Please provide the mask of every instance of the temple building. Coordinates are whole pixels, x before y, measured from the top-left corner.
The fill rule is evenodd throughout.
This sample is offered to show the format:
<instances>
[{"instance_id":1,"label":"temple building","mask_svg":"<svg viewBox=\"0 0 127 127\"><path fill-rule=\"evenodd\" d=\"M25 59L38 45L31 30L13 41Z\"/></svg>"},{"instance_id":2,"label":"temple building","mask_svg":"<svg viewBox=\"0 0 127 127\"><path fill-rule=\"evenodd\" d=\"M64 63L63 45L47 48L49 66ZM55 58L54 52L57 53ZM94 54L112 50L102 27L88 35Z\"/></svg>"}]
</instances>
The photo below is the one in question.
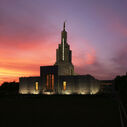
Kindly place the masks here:
<instances>
[{"instance_id":1,"label":"temple building","mask_svg":"<svg viewBox=\"0 0 127 127\"><path fill-rule=\"evenodd\" d=\"M100 82L92 76L90 75L77 75L74 71L74 67L72 63L72 51L70 50L70 46L67 41L67 33L65 29L65 23L64 21L63 30L61 33L61 43L58 45L58 49L56 49L56 61L54 65L50 66L40 66L40 76L36 77L20 77L19 80L19 93L22 94L95 94L99 93L100 89Z\"/></svg>"}]
</instances>

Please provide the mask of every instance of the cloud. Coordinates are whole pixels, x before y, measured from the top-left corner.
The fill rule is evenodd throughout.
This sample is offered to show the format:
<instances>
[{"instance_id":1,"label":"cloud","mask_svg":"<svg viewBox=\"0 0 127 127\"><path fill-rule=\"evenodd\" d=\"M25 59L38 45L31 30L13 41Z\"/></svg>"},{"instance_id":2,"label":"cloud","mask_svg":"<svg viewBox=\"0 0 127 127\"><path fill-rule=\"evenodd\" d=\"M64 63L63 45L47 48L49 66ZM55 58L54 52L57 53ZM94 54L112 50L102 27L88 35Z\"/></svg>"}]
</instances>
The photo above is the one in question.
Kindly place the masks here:
<instances>
[{"instance_id":1,"label":"cloud","mask_svg":"<svg viewBox=\"0 0 127 127\"><path fill-rule=\"evenodd\" d=\"M73 60L75 65L78 66L93 64L95 62L96 58L96 51L94 47L88 42L90 41L84 40L83 41L80 45L75 44L77 45L74 45L73 50Z\"/></svg>"},{"instance_id":2,"label":"cloud","mask_svg":"<svg viewBox=\"0 0 127 127\"><path fill-rule=\"evenodd\" d=\"M38 2L36 4L38 5L38 9L33 6L34 2L33 1L30 5L28 1L17 1L13 0L13 2L6 1L6 2L1 1L3 2L0 5L0 36L1 42L4 41L9 44L10 43L14 45L16 45L20 43L29 43L35 41L33 42L39 43L37 42L43 39L44 40L43 43L50 37L50 38L54 36L55 34L54 27L52 23L47 18L45 12L45 8L41 7L42 10L40 12L40 6Z\"/></svg>"},{"instance_id":3,"label":"cloud","mask_svg":"<svg viewBox=\"0 0 127 127\"><path fill-rule=\"evenodd\" d=\"M96 61L93 62L95 63L85 65L83 66L84 65L80 66L75 66L76 73L77 72L80 74L84 75L85 74L89 74L94 76L95 78L100 79L107 79L110 77L108 76L107 78L107 72L105 67L103 63L100 63L100 62L96 60Z\"/></svg>"},{"instance_id":4,"label":"cloud","mask_svg":"<svg viewBox=\"0 0 127 127\"><path fill-rule=\"evenodd\" d=\"M18 80L18 77L23 76L39 75L39 69L40 65L43 65L54 64L55 60L55 56L56 42L51 40L55 40L56 33L54 30L54 26L45 16L44 11L42 11L40 15L40 9L34 9L34 8L33 4L23 4L23 2L19 2L15 1L13 4L8 1L1 1L0 4L0 57L0 85L2 81L11 81L15 79Z\"/></svg>"},{"instance_id":5,"label":"cloud","mask_svg":"<svg viewBox=\"0 0 127 127\"><path fill-rule=\"evenodd\" d=\"M114 78L116 74L113 70L114 69L112 65L112 61L108 62L104 60L104 61L100 58L101 54L97 54L96 46L95 48L89 41L86 40L82 42L80 46L74 46L73 49L73 54L74 52L73 58L73 62L75 66L75 72L79 73L77 74L82 74L82 75L86 74L90 74L94 76L95 78L103 80L112 79Z\"/></svg>"},{"instance_id":6,"label":"cloud","mask_svg":"<svg viewBox=\"0 0 127 127\"><path fill-rule=\"evenodd\" d=\"M127 48L127 43L125 44L120 46L119 49L120 50L117 50L115 55L113 55L115 56L111 58L113 59L111 59L114 64L115 70L118 74L124 74L127 70L127 53L126 46Z\"/></svg>"},{"instance_id":7,"label":"cloud","mask_svg":"<svg viewBox=\"0 0 127 127\"><path fill-rule=\"evenodd\" d=\"M11 50L6 50L4 49L0 51L0 74L4 76L1 77L6 81L8 78L7 79L4 77L11 77L13 81L12 73L13 71L13 75L18 78L18 77L22 76L39 75L39 67L45 65L51 65L55 63L55 50L56 46L53 44L45 43L37 46L35 45L31 45L27 50L27 47L23 49L24 45L22 45L23 47L16 50L9 49Z\"/></svg>"}]
</instances>

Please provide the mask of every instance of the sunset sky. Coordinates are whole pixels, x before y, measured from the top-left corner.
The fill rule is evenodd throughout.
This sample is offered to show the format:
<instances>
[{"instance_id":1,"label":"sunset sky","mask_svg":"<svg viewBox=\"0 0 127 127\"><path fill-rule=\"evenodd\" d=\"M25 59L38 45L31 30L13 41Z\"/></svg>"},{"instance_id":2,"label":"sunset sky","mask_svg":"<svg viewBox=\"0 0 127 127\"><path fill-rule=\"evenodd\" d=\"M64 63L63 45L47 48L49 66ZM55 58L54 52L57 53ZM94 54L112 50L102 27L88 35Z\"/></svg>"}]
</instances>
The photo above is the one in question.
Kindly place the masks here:
<instances>
[{"instance_id":1,"label":"sunset sky","mask_svg":"<svg viewBox=\"0 0 127 127\"><path fill-rule=\"evenodd\" d=\"M122 75L126 73L127 69L127 0L0 0L0 84L5 81L18 81L18 77L27 76L39 76L39 70L41 65L51 65L55 63L56 49L61 39L61 32L63 25L63 23L66 19L66 29L68 33L68 42L70 45L72 52L72 60L75 67L75 71L80 74L89 74L93 75L96 79L113 79L117 75Z\"/></svg>"}]
</instances>

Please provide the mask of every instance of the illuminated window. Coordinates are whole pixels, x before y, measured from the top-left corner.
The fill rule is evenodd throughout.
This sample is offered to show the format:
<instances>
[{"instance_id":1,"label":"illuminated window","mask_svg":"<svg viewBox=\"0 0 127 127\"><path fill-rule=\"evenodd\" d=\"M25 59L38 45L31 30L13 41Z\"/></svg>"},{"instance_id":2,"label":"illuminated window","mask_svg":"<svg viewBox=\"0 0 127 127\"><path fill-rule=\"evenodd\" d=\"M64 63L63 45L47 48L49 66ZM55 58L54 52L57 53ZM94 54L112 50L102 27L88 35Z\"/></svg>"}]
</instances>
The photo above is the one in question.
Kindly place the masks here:
<instances>
[{"instance_id":1,"label":"illuminated window","mask_svg":"<svg viewBox=\"0 0 127 127\"><path fill-rule=\"evenodd\" d=\"M35 85L35 89L38 90L38 82L36 82Z\"/></svg>"},{"instance_id":2,"label":"illuminated window","mask_svg":"<svg viewBox=\"0 0 127 127\"><path fill-rule=\"evenodd\" d=\"M54 89L54 75L52 73L52 89Z\"/></svg>"},{"instance_id":3,"label":"illuminated window","mask_svg":"<svg viewBox=\"0 0 127 127\"><path fill-rule=\"evenodd\" d=\"M54 89L54 74L48 74L47 77L47 81L46 88L49 89Z\"/></svg>"},{"instance_id":4,"label":"illuminated window","mask_svg":"<svg viewBox=\"0 0 127 127\"><path fill-rule=\"evenodd\" d=\"M66 81L63 81L63 89L66 90Z\"/></svg>"}]
</instances>

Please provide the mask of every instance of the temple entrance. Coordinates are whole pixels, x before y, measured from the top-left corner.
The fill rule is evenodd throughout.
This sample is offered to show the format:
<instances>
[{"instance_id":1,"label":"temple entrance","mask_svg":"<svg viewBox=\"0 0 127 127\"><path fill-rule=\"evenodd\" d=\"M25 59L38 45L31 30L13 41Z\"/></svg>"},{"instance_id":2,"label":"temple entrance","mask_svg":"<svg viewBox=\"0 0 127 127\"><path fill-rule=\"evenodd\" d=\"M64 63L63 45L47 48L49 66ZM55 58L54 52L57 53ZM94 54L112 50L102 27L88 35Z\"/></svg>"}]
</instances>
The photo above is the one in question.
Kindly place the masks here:
<instances>
[{"instance_id":1,"label":"temple entrance","mask_svg":"<svg viewBox=\"0 0 127 127\"><path fill-rule=\"evenodd\" d=\"M45 81L47 81L46 85L46 89L49 90L53 90L54 88L54 74L48 74L47 76L47 80Z\"/></svg>"}]
</instances>

